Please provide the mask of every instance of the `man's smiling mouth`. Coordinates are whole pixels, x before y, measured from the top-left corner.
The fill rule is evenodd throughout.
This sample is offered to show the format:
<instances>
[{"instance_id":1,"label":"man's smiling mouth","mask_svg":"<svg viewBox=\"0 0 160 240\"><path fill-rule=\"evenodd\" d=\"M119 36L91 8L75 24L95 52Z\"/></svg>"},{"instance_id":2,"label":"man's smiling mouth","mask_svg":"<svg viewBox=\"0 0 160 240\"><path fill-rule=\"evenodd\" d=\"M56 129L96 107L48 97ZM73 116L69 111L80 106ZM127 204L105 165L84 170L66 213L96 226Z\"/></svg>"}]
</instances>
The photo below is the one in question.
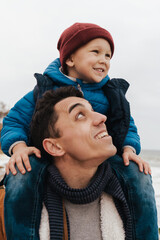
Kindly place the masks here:
<instances>
[{"instance_id":1,"label":"man's smiling mouth","mask_svg":"<svg viewBox=\"0 0 160 240\"><path fill-rule=\"evenodd\" d=\"M105 131L103 132L102 132L96 135L95 138L98 139L105 138L103 137L109 136L107 132Z\"/></svg>"}]
</instances>

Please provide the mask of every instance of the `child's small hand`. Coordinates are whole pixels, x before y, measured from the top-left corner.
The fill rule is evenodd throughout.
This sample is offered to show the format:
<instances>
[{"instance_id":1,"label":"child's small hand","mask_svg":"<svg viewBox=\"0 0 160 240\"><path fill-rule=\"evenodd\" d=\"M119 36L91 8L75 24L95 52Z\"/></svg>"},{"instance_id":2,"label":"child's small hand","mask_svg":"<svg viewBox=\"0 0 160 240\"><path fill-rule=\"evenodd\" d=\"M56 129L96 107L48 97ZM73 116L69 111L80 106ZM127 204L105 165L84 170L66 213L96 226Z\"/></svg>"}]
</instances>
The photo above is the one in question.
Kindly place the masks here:
<instances>
[{"instance_id":1,"label":"child's small hand","mask_svg":"<svg viewBox=\"0 0 160 240\"><path fill-rule=\"evenodd\" d=\"M6 173L8 176L10 170L14 176L17 172L15 168L15 164L16 164L19 170L22 174L25 174L26 171L31 171L31 167L28 156L32 154L35 154L39 159L41 156L40 150L34 147L29 147L24 143L18 143L13 149L13 154L10 159L6 166ZM25 171L25 169L24 167L25 165L26 169Z\"/></svg>"},{"instance_id":2,"label":"child's small hand","mask_svg":"<svg viewBox=\"0 0 160 240\"><path fill-rule=\"evenodd\" d=\"M144 169L144 173L147 174L149 174L147 173L151 174L151 170L150 165L146 162L140 157L133 152L131 148L128 147L124 148L124 151L122 155L125 166L128 166L129 165L129 161L134 161L139 167L139 169L142 173Z\"/></svg>"}]
</instances>

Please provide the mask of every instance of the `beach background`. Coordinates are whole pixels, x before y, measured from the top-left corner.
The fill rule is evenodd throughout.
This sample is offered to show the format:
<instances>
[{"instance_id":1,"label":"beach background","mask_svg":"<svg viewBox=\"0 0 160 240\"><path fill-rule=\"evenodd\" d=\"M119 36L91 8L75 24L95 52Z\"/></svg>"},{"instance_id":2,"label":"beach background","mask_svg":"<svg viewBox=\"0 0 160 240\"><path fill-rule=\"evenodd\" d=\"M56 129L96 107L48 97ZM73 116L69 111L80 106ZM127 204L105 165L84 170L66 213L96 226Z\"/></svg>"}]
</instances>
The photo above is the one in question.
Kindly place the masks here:
<instances>
[{"instance_id":1,"label":"beach background","mask_svg":"<svg viewBox=\"0 0 160 240\"><path fill-rule=\"evenodd\" d=\"M160 229L160 149L159 151L153 150L142 150L141 155L141 157L145 160L151 165L152 173L153 186L155 191L156 202L158 213L158 225ZM5 155L4 154L0 154L0 178L1 180L5 172L5 165L7 162L9 158Z\"/></svg>"},{"instance_id":2,"label":"beach background","mask_svg":"<svg viewBox=\"0 0 160 240\"><path fill-rule=\"evenodd\" d=\"M115 49L109 73L109 78L125 78L131 86L127 92L127 98L130 103L131 109L131 114L135 121L141 139L142 149L159 149L157 150L143 150L141 155L145 160L149 162L152 168L153 185L155 190L156 200L159 218L159 227L160 225L160 146L159 142L160 130L160 89L159 70L160 48L160 29L159 25L160 19L160 0L112 0L114 1L98 0L86 1L62 0L58 2L51 0L29 0L25 1L17 0L12 1L1 1L0 17L1 35L0 54L1 77L0 88L0 126L2 122L3 114L13 107L16 102L35 87L36 81L33 76L35 72L43 73L46 68L54 59L59 57L59 53L57 49L57 43L61 33L68 27L76 22L82 22L95 23L106 29L112 34L115 45ZM8 160L6 156L0 154L0 176L4 175L4 166Z\"/></svg>"}]
</instances>

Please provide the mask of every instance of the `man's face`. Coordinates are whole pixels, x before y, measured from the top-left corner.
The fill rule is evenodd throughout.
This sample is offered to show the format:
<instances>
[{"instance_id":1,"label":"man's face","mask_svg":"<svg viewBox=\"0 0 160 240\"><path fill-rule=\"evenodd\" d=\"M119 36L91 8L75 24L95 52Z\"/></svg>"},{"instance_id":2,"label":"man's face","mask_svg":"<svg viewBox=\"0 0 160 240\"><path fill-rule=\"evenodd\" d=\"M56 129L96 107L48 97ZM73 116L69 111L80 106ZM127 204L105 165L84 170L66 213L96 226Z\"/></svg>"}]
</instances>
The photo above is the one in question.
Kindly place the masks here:
<instances>
[{"instance_id":1,"label":"man's face","mask_svg":"<svg viewBox=\"0 0 160 240\"><path fill-rule=\"evenodd\" d=\"M95 166L101 164L103 161L112 156L116 154L116 147L112 144L112 140L111 136L109 136L105 126L106 116L93 111L93 110L89 102L82 98L74 97L69 97L57 103L54 108L58 115L58 119L55 125L56 128L59 129L61 137L57 139L59 144L64 150L66 156L77 161L81 164L86 164L87 167L91 165Z\"/></svg>"},{"instance_id":2,"label":"man's face","mask_svg":"<svg viewBox=\"0 0 160 240\"><path fill-rule=\"evenodd\" d=\"M98 39L91 40L91 41L80 48L74 53L72 54L70 58L72 61L73 65L71 69L69 67L68 71L68 75L72 77L78 78L89 83L96 83L101 82L101 80L107 76L110 66L111 53L111 49L109 44L106 40L101 38L96 38Z\"/></svg>"}]
</instances>

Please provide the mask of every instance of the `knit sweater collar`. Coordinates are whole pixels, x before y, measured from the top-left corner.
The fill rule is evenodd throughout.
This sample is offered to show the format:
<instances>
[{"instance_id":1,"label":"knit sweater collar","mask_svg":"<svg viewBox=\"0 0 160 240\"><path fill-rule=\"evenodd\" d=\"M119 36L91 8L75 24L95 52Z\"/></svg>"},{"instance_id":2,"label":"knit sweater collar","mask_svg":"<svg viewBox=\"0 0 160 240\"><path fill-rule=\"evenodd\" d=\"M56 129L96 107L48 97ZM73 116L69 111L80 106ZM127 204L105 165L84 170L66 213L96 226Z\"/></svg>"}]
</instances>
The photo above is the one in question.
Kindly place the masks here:
<instances>
[{"instance_id":1,"label":"knit sweater collar","mask_svg":"<svg viewBox=\"0 0 160 240\"><path fill-rule=\"evenodd\" d=\"M108 170L108 165L101 164L98 168L96 173L95 175L91 180L87 187L82 189L74 189L69 187L63 179L60 174L58 170L54 165L50 165L48 168L48 183L52 191L57 193L61 197L66 199L73 203L78 204L84 204L92 202L98 198L99 197L106 186L111 177L111 174L108 174L109 168Z\"/></svg>"}]
</instances>

